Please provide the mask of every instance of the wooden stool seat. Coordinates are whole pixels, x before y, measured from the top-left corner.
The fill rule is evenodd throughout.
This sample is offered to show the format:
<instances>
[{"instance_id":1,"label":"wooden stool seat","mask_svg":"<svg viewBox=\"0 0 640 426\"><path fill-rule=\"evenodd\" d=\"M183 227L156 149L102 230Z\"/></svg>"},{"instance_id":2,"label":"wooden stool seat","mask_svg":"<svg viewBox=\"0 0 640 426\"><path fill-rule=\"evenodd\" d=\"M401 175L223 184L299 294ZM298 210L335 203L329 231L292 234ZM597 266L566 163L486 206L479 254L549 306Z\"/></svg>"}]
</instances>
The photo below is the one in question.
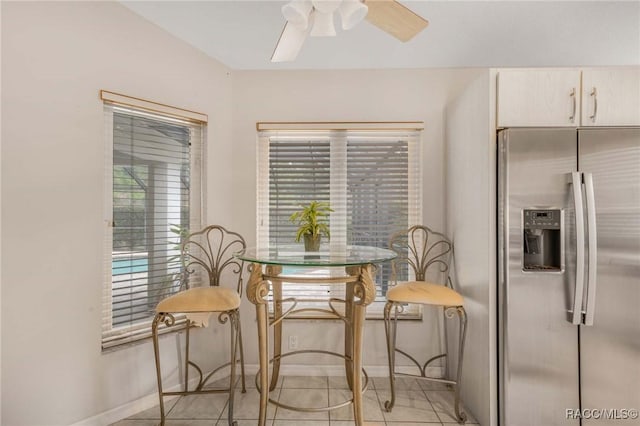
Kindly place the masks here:
<instances>
[{"instance_id":1,"label":"wooden stool seat","mask_svg":"<svg viewBox=\"0 0 640 426\"><path fill-rule=\"evenodd\" d=\"M443 285L417 281L413 281L399 284L389 289L386 296L388 301L399 303L411 303L428 305L447 306L464 306L464 298L457 292Z\"/></svg>"}]
</instances>

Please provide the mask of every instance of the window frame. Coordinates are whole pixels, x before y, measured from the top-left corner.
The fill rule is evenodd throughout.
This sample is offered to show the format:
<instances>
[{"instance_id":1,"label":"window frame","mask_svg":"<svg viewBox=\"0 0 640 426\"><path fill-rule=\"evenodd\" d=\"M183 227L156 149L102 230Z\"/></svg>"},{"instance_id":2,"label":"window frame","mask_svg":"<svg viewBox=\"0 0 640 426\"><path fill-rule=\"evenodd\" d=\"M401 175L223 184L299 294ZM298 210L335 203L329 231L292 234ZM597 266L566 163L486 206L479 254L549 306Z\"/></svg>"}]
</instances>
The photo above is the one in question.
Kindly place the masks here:
<instances>
[{"instance_id":1,"label":"window frame","mask_svg":"<svg viewBox=\"0 0 640 426\"><path fill-rule=\"evenodd\" d=\"M198 127L198 137L190 139L189 161L190 165L189 190L189 232L200 230L204 213L204 189L205 176L203 163L208 118L205 114L104 90L100 90L100 98L103 102L105 156L104 189L104 258L101 309L101 345L103 351L115 349L151 337L151 325L153 315L139 322L118 326L113 326L113 271L112 267L113 247L114 214L113 210L114 182L113 170L114 166L114 112L155 119L186 126ZM179 327L166 328L162 325L159 330L160 334L183 329ZM176 320L184 323L185 319L181 316Z\"/></svg>"},{"instance_id":2,"label":"window frame","mask_svg":"<svg viewBox=\"0 0 640 426\"><path fill-rule=\"evenodd\" d=\"M344 169L337 173L331 170L330 177L332 188L330 188L332 208L335 204L333 184L347 177L347 141L350 136L361 134L392 135L404 135L411 140L408 144L408 187L407 194L408 209L407 228L422 222L422 137L423 123L419 122L334 123L284 123L271 122L257 124L257 228L256 233L258 246L269 241L269 187L270 165L269 161L270 145L270 137L305 137L318 140L329 140L331 147L330 169L334 168L334 161L344 163ZM347 243L346 217L347 199L343 201L344 209L344 216L335 220L330 218L331 224L343 222L344 232L335 233L332 228L331 245ZM367 308L367 318L376 319L382 318L384 303L384 294ZM399 316L404 319L422 319L422 310L419 305L411 305ZM293 318L305 318L322 319L328 316L320 314L314 315L305 314ZM344 147L334 151L334 144L343 143ZM341 286L333 286L331 291L336 289L341 290ZM341 155L336 158L336 151L343 151ZM316 269L310 273L319 273ZM331 274L336 272L329 271L325 273Z\"/></svg>"}]
</instances>

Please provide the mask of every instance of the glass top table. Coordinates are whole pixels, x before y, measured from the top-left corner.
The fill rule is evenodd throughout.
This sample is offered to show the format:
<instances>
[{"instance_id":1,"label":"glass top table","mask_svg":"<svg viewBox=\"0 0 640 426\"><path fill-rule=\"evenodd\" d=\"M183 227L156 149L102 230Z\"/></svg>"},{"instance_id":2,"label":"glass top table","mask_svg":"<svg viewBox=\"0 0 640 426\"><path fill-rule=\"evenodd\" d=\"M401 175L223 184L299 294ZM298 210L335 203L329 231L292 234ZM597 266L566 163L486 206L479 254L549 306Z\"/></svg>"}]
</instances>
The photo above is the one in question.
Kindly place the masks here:
<instances>
[{"instance_id":1,"label":"glass top table","mask_svg":"<svg viewBox=\"0 0 640 426\"><path fill-rule=\"evenodd\" d=\"M350 246L340 249L334 249L329 246L322 246L318 252L306 252L302 244L281 245L258 248L253 246L233 255L240 259L253 263L271 265L317 267L324 266L328 267L351 266L384 262L393 259L397 256L394 251L377 247L365 246Z\"/></svg>"},{"instance_id":2,"label":"glass top table","mask_svg":"<svg viewBox=\"0 0 640 426\"><path fill-rule=\"evenodd\" d=\"M258 332L259 371L255 381L260 394L258 426L266 425L267 404L271 403L283 408L299 411L329 411L352 403L355 426L362 426L364 422L363 399L362 394L367 382L362 381L362 358L363 331L366 307L376 299L375 277L376 264L394 259L398 255L392 250L368 246L344 246L332 249L331 244L321 245L319 252L305 252L303 243L249 248L233 253L235 257L252 264L246 288L247 299L255 306ZM286 298L287 303L294 302L293 306L283 310L283 283L335 284L344 283L344 299L332 297L327 300L330 308L326 312L343 321L345 330L343 354L324 350L310 349L282 353L282 333L283 319L296 312L296 298ZM351 399L326 407L292 407L268 396L277 386L281 358L297 353L312 353L338 356L344 360L346 378L352 394ZM346 274L339 276L309 276L286 278L282 273L284 267L293 268L343 267ZM269 360L269 327L273 327L273 355ZM270 322L268 305L273 304L273 318ZM297 308L298 312L320 310L315 308ZM343 304L343 314L335 306L336 304ZM269 367L271 367L271 380L269 380Z\"/></svg>"}]
</instances>

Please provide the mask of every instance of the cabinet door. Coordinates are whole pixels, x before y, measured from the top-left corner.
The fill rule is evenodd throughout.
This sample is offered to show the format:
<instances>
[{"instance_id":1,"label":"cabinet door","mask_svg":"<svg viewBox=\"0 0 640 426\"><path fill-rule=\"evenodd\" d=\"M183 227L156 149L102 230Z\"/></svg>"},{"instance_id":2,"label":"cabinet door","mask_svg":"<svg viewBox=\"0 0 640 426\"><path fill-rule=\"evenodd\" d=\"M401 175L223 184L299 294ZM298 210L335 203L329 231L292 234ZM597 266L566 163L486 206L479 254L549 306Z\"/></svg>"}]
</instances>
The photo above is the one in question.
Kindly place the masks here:
<instances>
[{"instance_id":1,"label":"cabinet door","mask_svg":"<svg viewBox=\"0 0 640 426\"><path fill-rule=\"evenodd\" d=\"M568 126L578 126L579 114L580 70L545 69L529 69L517 70L501 70L498 74L497 121L498 127Z\"/></svg>"},{"instance_id":2,"label":"cabinet door","mask_svg":"<svg viewBox=\"0 0 640 426\"><path fill-rule=\"evenodd\" d=\"M621 126L640 125L640 66L631 68L591 69L584 69L582 76L583 81L582 96L582 126Z\"/></svg>"}]
</instances>

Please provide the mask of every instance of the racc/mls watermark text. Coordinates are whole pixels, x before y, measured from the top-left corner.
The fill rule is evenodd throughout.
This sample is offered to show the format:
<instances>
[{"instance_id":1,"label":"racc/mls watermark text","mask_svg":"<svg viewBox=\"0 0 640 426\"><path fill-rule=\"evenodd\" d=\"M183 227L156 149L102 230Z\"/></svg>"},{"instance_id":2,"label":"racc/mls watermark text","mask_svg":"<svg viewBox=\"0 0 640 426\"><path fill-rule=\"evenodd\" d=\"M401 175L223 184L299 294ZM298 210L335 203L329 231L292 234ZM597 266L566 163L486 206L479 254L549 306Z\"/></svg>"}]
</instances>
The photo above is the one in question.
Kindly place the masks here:
<instances>
[{"instance_id":1,"label":"racc/mls watermark text","mask_svg":"<svg viewBox=\"0 0 640 426\"><path fill-rule=\"evenodd\" d=\"M596 420L600 419L607 420L631 420L638 419L639 415L639 410L630 408L618 408L588 409L575 409L567 408L565 411L565 415L566 419L592 419Z\"/></svg>"}]
</instances>

